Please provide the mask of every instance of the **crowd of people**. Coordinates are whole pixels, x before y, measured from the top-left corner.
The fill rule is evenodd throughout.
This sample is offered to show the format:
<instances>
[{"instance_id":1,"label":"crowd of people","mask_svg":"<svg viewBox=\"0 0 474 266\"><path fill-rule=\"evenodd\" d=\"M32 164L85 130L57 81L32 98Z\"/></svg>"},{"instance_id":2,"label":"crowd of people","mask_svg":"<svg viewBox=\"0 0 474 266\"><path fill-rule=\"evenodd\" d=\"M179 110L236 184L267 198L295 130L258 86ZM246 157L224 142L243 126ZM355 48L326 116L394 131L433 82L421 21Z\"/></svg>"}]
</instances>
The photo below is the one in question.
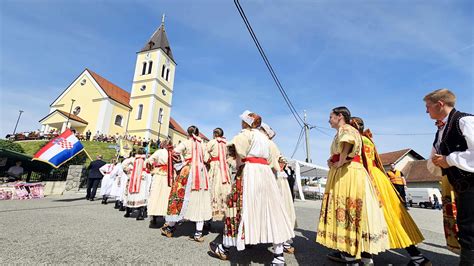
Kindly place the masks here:
<instances>
[{"instance_id":1,"label":"crowd of people","mask_svg":"<svg viewBox=\"0 0 474 266\"><path fill-rule=\"evenodd\" d=\"M224 137L224 132L220 127L214 130L213 139L206 144L199 136L199 129L193 125L188 128L188 140L173 146L169 139L162 141L158 150L149 157L145 156L143 149L138 149L133 156L108 163L91 162L87 194L87 199L94 200L98 182L103 174L100 194L105 205L109 198L115 199L115 208L125 212L125 217L130 217L133 212L137 212L137 220L142 220L149 216L152 224L157 224L157 217L163 217L166 222L161 228L161 235L172 238L181 221L195 222L195 232L189 239L199 242L203 242L203 231L209 221L223 222L224 226L222 243L210 242L210 255L222 260L229 260L229 248L236 247L239 252L250 245L273 243L273 265L285 265L284 253L295 253L295 248L292 243L296 221L292 192L284 170L287 162L273 141L276 132L255 113L246 111L240 115L242 131L228 142ZM406 208L404 200L385 172L381 162L370 130L366 129L362 118L352 116L347 107L337 107L330 111L329 124L337 131L330 148L330 157L327 162L330 169L317 223L317 242L336 251L326 255L331 260L347 264L373 265L373 256L390 249L405 249L411 258L407 265L431 265L431 261L415 246L425 239ZM441 171L445 178L443 197L444 219L448 248L461 254L460 265L473 265L474 261L474 154L473 150L474 124L473 116L454 110L455 97L449 90L443 89L432 92L425 97L427 112L437 123L439 129L434 143L430 167L431 171Z\"/></svg>"},{"instance_id":2,"label":"crowd of people","mask_svg":"<svg viewBox=\"0 0 474 266\"><path fill-rule=\"evenodd\" d=\"M111 143L117 143L120 139L124 139L129 141L135 146L143 147L147 147L149 144L151 148L157 149L159 145L158 139L147 138L143 138L139 136L127 134L104 134L99 131L97 131L93 136L90 130L86 131L84 134L80 133L74 129L71 129L74 133L77 138L81 141L91 141ZM26 132L21 132L14 134L8 134L5 138L16 141L31 140L50 140L60 135L60 131L56 129L52 129L48 132L44 132L38 129L39 130Z\"/></svg>"}]
</instances>

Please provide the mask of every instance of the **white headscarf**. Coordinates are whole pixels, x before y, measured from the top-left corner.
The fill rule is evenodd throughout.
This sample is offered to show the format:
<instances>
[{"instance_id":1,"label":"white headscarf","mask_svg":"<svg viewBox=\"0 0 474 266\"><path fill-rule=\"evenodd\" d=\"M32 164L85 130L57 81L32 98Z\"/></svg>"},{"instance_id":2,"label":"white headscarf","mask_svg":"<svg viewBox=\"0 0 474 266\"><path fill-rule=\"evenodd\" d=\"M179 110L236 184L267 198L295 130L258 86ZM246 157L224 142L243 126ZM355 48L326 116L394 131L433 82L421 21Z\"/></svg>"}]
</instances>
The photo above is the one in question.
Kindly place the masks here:
<instances>
[{"instance_id":1,"label":"white headscarf","mask_svg":"<svg viewBox=\"0 0 474 266\"><path fill-rule=\"evenodd\" d=\"M244 111L240 116L241 120L248 124L249 126L253 126L252 125L254 121L254 117L253 119L250 115L252 112L248 110Z\"/></svg>"},{"instance_id":2,"label":"white headscarf","mask_svg":"<svg viewBox=\"0 0 474 266\"><path fill-rule=\"evenodd\" d=\"M270 139L272 139L275 135L276 134L272 128L267 124L263 122L261 124L261 128L265 131Z\"/></svg>"}]
</instances>

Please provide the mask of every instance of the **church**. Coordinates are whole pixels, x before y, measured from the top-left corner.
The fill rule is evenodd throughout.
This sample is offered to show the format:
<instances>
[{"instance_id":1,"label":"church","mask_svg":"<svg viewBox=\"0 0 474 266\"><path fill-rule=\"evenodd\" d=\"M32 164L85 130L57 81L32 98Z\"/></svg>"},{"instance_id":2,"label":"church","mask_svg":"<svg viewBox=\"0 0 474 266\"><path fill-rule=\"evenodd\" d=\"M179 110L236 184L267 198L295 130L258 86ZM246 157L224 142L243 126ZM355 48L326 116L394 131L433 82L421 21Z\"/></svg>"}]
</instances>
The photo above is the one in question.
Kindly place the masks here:
<instances>
[{"instance_id":1,"label":"church","mask_svg":"<svg viewBox=\"0 0 474 266\"><path fill-rule=\"evenodd\" d=\"M137 55L131 93L119 87L102 76L87 68L51 103L49 114L40 120L42 131L46 133L54 129L62 133L66 128L70 128L81 134L90 131L93 135L97 133L106 135L125 134L140 137L144 139L161 139L169 137L176 143L185 139L187 135L185 131L171 116L173 89L176 65L170 45L166 34L163 17L161 24Z\"/></svg>"}]
</instances>

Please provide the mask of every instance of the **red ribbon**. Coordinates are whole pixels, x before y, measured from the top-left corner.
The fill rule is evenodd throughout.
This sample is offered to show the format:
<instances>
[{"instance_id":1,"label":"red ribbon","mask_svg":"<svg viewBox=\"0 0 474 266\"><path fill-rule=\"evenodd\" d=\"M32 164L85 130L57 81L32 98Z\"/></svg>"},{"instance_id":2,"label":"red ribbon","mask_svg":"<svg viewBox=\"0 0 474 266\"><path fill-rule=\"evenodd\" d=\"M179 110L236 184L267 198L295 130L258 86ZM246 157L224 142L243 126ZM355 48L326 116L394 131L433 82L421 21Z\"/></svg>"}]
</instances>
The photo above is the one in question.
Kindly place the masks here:
<instances>
[{"instance_id":1,"label":"red ribbon","mask_svg":"<svg viewBox=\"0 0 474 266\"><path fill-rule=\"evenodd\" d=\"M340 154L334 154L331 158L331 162L335 163L339 161L340 159ZM358 155L356 155L356 156L352 158L348 157L347 159L348 159L354 162L361 163L361 157Z\"/></svg>"},{"instance_id":2,"label":"red ribbon","mask_svg":"<svg viewBox=\"0 0 474 266\"><path fill-rule=\"evenodd\" d=\"M218 145L218 157L220 170L223 180L222 179L222 184L226 184L231 182L230 181L229 170L226 158L226 147L227 141L224 139L226 138L222 138L218 137L220 138L216 138Z\"/></svg>"},{"instance_id":3,"label":"red ribbon","mask_svg":"<svg viewBox=\"0 0 474 266\"><path fill-rule=\"evenodd\" d=\"M267 159L258 157L245 157L247 158L243 158L242 161L244 163L249 162L247 163L260 164L268 165L268 163Z\"/></svg>"},{"instance_id":4,"label":"red ribbon","mask_svg":"<svg viewBox=\"0 0 474 266\"><path fill-rule=\"evenodd\" d=\"M143 170L147 171L144 168L144 163L145 157L143 156L137 156L134 161L132 173L130 180L129 187L129 193L139 193L140 191L141 182L142 178L142 174Z\"/></svg>"}]
</instances>

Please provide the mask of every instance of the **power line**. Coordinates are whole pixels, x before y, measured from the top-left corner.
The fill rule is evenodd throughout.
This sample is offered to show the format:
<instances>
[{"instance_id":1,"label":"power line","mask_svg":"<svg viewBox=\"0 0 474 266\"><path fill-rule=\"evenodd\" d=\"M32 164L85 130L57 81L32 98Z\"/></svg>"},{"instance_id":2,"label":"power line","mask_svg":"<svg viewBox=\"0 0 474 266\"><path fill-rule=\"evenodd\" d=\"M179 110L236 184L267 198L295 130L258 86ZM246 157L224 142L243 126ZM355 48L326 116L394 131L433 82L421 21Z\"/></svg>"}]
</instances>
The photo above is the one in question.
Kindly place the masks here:
<instances>
[{"instance_id":1,"label":"power line","mask_svg":"<svg viewBox=\"0 0 474 266\"><path fill-rule=\"evenodd\" d=\"M234 0L234 3L250 34L261 56L271 75L276 85L284 99L287 105L298 124L302 127L305 123L290 100L286 92L280 82L274 70L257 38L255 33L252 28L245 14L245 13L238 0Z\"/></svg>"},{"instance_id":2,"label":"power line","mask_svg":"<svg viewBox=\"0 0 474 266\"><path fill-rule=\"evenodd\" d=\"M327 136L332 137L331 135L325 132L317 127L314 127L314 129L315 129L321 133Z\"/></svg>"},{"instance_id":3,"label":"power line","mask_svg":"<svg viewBox=\"0 0 474 266\"><path fill-rule=\"evenodd\" d=\"M434 133L380 133L374 132L376 133L371 133L375 136L431 136L429 135L434 136Z\"/></svg>"},{"instance_id":4,"label":"power line","mask_svg":"<svg viewBox=\"0 0 474 266\"><path fill-rule=\"evenodd\" d=\"M304 131L303 132L304 128L301 128L301 130L298 138L297 143L293 152L291 156L291 158L293 158L300 145L301 141Z\"/></svg>"},{"instance_id":5,"label":"power line","mask_svg":"<svg viewBox=\"0 0 474 266\"><path fill-rule=\"evenodd\" d=\"M418 136L429 135L433 135L433 133L378 133L376 132L372 134L378 136ZM314 129L313 128L321 132L323 131L319 130L317 129L330 130L332 131L334 129L326 128L327 127L313 126L311 124L310 129Z\"/></svg>"}]
</instances>

